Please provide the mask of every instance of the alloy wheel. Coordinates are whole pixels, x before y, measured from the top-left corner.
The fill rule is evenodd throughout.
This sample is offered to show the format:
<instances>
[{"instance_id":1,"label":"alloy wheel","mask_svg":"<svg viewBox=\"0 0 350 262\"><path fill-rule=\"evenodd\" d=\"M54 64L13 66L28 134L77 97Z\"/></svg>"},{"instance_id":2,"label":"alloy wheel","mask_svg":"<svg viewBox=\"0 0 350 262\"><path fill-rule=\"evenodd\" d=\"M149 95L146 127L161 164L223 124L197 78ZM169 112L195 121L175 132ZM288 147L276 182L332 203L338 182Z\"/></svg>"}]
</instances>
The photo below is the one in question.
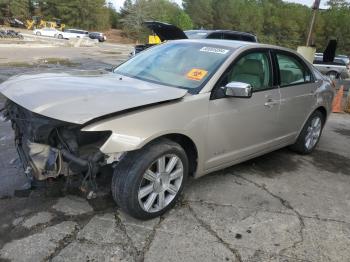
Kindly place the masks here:
<instances>
[{"instance_id":1,"label":"alloy wheel","mask_svg":"<svg viewBox=\"0 0 350 262\"><path fill-rule=\"evenodd\" d=\"M313 148L317 143L320 137L322 128L322 121L320 117L317 116L313 118L307 130L307 132L305 138L305 147L309 150L313 149Z\"/></svg>"},{"instance_id":2,"label":"alloy wheel","mask_svg":"<svg viewBox=\"0 0 350 262\"><path fill-rule=\"evenodd\" d=\"M334 80L338 78L338 74L335 72L332 71L327 74L331 80Z\"/></svg>"},{"instance_id":3,"label":"alloy wheel","mask_svg":"<svg viewBox=\"0 0 350 262\"><path fill-rule=\"evenodd\" d=\"M174 154L168 154L160 157L152 163L143 175L138 192L138 197L139 203L142 209L147 212L152 213L160 211L170 204L175 197L178 193L181 187L183 181L184 171L183 164L180 158Z\"/></svg>"}]
</instances>

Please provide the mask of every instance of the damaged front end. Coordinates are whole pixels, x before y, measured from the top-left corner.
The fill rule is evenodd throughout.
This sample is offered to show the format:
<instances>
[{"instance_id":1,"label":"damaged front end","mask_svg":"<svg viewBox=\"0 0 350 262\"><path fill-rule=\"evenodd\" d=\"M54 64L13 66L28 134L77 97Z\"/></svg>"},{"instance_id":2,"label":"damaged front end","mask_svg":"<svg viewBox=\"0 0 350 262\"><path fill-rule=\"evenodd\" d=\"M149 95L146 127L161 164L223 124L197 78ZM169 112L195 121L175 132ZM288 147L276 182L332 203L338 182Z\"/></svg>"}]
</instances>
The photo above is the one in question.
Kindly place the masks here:
<instances>
[{"instance_id":1,"label":"damaged front end","mask_svg":"<svg viewBox=\"0 0 350 262\"><path fill-rule=\"evenodd\" d=\"M12 127L15 133L15 145L19 156L26 174L29 178L39 180L45 180L49 178L55 178L61 175L68 176L79 174L83 175L81 189L88 194L96 190L95 178L101 167L107 164L106 157L99 149L111 135L111 131L95 132L83 132L80 125L65 122L46 117L32 112L24 108L9 100L8 99L2 113L5 119L11 121Z\"/></svg>"}]
</instances>

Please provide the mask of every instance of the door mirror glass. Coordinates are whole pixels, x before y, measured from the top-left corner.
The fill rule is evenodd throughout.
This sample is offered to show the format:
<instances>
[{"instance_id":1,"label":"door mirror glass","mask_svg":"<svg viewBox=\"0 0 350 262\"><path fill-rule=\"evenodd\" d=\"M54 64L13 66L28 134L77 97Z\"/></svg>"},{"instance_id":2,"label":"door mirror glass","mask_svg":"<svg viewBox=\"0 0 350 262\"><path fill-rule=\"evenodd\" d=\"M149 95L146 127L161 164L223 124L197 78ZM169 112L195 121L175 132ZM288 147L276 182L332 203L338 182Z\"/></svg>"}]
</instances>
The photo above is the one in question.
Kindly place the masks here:
<instances>
[{"instance_id":1,"label":"door mirror glass","mask_svg":"<svg viewBox=\"0 0 350 262\"><path fill-rule=\"evenodd\" d=\"M252 95L252 86L249 84L241 82L229 82L225 87L225 95L228 97L248 98L250 98Z\"/></svg>"}]
</instances>

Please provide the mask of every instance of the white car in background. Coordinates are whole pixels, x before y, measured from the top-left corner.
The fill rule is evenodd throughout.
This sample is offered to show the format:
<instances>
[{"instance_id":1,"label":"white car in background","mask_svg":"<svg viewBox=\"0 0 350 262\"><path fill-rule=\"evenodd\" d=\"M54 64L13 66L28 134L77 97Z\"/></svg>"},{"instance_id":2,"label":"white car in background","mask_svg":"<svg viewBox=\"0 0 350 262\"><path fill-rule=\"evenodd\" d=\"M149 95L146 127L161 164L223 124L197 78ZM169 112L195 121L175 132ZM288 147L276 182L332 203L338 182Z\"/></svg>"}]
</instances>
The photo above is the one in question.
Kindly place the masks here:
<instances>
[{"instance_id":1,"label":"white car in background","mask_svg":"<svg viewBox=\"0 0 350 262\"><path fill-rule=\"evenodd\" d=\"M67 39L82 38L89 37L89 32L84 30L76 29L67 29L57 35L57 38L63 39Z\"/></svg>"},{"instance_id":2,"label":"white car in background","mask_svg":"<svg viewBox=\"0 0 350 262\"><path fill-rule=\"evenodd\" d=\"M44 28L40 29L36 29L33 31L33 35L34 34L38 36L57 37L56 36L63 33L61 32L63 31L60 31L54 28Z\"/></svg>"}]
</instances>

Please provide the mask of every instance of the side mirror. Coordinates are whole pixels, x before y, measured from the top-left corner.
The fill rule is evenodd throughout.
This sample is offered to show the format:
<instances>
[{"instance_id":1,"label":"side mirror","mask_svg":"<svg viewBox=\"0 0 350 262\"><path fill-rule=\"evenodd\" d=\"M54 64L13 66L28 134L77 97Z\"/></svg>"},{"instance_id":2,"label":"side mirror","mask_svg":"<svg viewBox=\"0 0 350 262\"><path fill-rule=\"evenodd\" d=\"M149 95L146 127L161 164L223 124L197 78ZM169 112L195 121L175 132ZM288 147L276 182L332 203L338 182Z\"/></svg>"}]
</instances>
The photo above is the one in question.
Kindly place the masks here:
<instances>
[{"instance_id":1,"label":"side mirror","mask_svg":"<svg viewBox=\"0 0 350 262\"><path fill-rule=\"evenodd\" d=\"M246 98L250 98L252 95L252 87L250 84L239 82L229 82L225 87L225 95L228 97Z\"/></svg>"}]
</instances>

